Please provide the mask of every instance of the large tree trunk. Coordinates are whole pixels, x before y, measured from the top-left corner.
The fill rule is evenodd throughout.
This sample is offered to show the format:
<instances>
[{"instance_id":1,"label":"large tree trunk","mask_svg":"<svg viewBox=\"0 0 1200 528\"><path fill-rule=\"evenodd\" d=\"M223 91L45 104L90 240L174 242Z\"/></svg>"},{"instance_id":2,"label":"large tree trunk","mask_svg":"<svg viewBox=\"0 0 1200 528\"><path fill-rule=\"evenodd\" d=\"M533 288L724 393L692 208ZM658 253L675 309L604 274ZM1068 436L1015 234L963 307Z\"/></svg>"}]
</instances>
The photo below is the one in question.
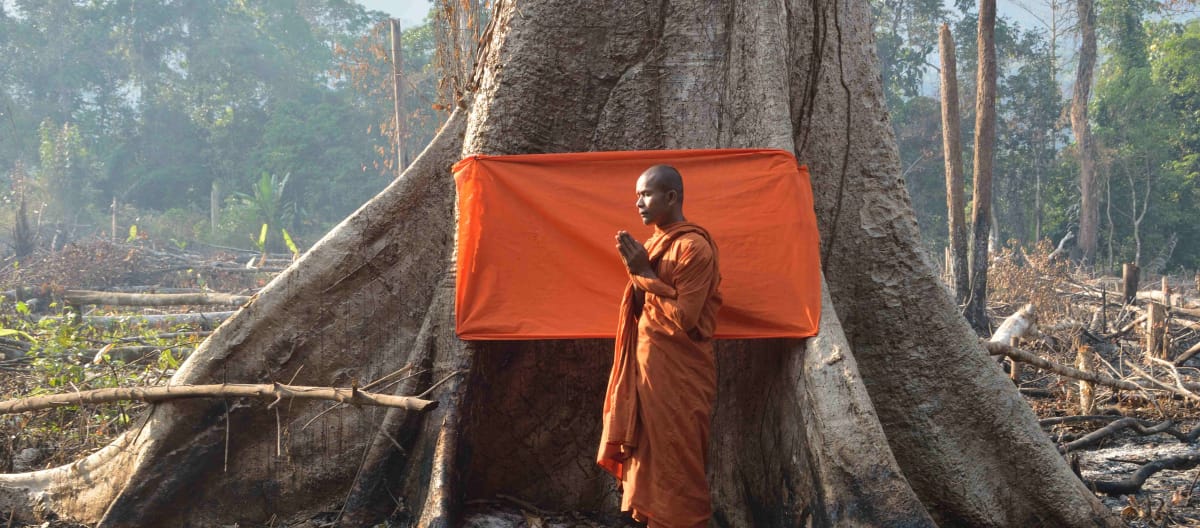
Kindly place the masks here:
<instances>
[{"instance_id":1,"label":"large tree trunk","mask_svg":"<svg viewBox=\"0 0 1200 528\"><path fill-rule=\"evenodd\" d=\"M966 302L969 294L969 277L963 195L963 170L955 45L948 24L943 24L939 29L941 115L948 215L947 213L950 245L950 268L949 272L956 301L961 304Z\"/></svg>"},{"instance_id":2,"label":"large tree trunk","mask_svg":"<svg viewBox=\"0 0 1200 528\"><path fill-rule=\"evenodd\" d=\"M1037 425L1032 411L983 350L926 261L899 171L897 151L885 113L866 2L775 0L650 2L501 1L472 95L401 178L335 229L209 338L183 366L173 383L290 381L308 386L372 380L410 364L427 372L395 389L410 395L451 374L429 397L441 405L423 418L404 411L334 410L303 427L327 406L300 402L283 408L279 433L274 413L252 404L200 401L158 406L124 439L72 466L0 478L2 506L26 517L49 513L110 526L256 524L345 508L354 526L392 514L400 525L455 526L467 502L506 493L550 510L616 510L618 490L593 462L613 340L462 342L453 335L454 192L449 165L464 154L709 147L771 147L792 150L812 168L826 282L820 336L807 340L751 340L718 342L719 395L713 418L710 476L717 526L1054 526L1114 526L1107 511L1075 477Z\"/></svg>"},{"instance_id":3,"label":"large tree trunk","mask_svg":"<svg viewBox=\"0 0 1200 528\"><path fill-rule=\"evenodd\" d=\"M1095 5L1094 0L1076 0L1080 35L1080 46L1070 113L1072 131L1075 136L1080 173L1079 178L1081 197L1078 246L1080 260L1089 265L1093 265L1098 242L1099 220L1099 197L1095 156L1095 148L1088 118L1088 104L1096 59L1097 47Z\"/></svg>"}]
</instances>

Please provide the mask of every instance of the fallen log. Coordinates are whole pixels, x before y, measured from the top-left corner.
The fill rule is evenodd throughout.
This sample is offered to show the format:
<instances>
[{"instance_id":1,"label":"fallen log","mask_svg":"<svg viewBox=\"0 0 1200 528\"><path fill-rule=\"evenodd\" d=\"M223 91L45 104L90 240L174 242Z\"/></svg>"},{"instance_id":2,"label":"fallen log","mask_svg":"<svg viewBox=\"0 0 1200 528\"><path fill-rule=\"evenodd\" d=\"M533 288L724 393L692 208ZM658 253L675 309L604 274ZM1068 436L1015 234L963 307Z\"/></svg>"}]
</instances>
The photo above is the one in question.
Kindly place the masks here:
<instances>
[{"instance_id":1,"label":"fallen log","mask_svg":"<svg viewBox=\"0 0 1200 528\"><path fill-rule=\"evenodd\" d=\"M73 317L53 316L43 318L61 323L66 322L78 322L84 325L96 327L111 327L121 325L143 324L149 326L168 326L185 324L198 326L203 329L212 329L233 315L235 311L218 312L142 315L104 316L85 316L77 318Z\"/></svg>"},{"instance_id":2,"label":"fallen log","mask_svg":"<svg viewBox=\"0 0 1200 528\"><path fill-rule=\"evenodd\" d=\"M181 385L153 387L107 388L7 400L0 403L0 414L11 414L70 405L93 404L132 400L153 403L178 399L203 398L247 397L273 400L296 399L325 400L357 405L393 407L422 412L437 408L438 402L407 396L398 396L361 391L356 388L346 388L295 386L276 383L272 384L237 384Z\"/></svg>"},{"instance_id":3,"label":"fallen log","mask_svg":"<svg viewBox=\"0 0 1200 528\"><path fill-rule=\"evenodd\" d=\"M1161 290L1153 290L1149 291L1138 291L1135 297L1139 300L1146 300L1170 305L1174 309L1196 309L1200 308L1200 300L1190 297L1186 297L1181 294L1166 294ZM1169 299L1169 304L1166 299Z\"/></svg>"},{"instance_id":4,"label":"fallen log","mask_svg":"<svg viewBox=\"0 0 1200 528\"><path fill-rule=\"evenodd\" d=\"M1200 453L1190 453L1182 455L1177 455L1150 462L1142 466L1129 477L1118 481L1083 480L1090 489L1111 496L1129 495L1138 492L1150 476L1162 470L1183 470L1195 468L1200 464Z\"/></svg>"},{"instance_id":5,"label":"fallen log","mask_svg":"<svg viewBox=\"0 0 1200 528\"><path fill-rule=\"evenodd\" d=\"M284 271L286 267L256 267L207 265L182 265L152 270L149 273L164 273L180 271L202 271L232 273L278 273Z\"/></svg>"},{"instance_id":6,"label":"fallen log","mask_svg":"<svg viewBox=\"0 0 1200 528\"><path fill-rule=\"evenodd\" d=\"M125 293L83 290L66 290L61 297L70 304L81 305L142 306L218 305L242 305L250 300L250 296L211 292L189 293Z\"/></svg>"}]
</instances>

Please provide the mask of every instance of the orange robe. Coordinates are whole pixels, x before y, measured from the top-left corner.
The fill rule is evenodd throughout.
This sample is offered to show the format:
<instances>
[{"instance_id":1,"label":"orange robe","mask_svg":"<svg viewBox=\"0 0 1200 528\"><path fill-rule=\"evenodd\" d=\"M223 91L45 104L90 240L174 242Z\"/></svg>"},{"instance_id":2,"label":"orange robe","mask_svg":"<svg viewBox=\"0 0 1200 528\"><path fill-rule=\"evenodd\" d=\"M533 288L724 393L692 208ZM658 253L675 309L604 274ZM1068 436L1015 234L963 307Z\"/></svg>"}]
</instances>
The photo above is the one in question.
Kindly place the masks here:
<instances>
[{"instance_id":1,"label":"orange robe","mask_svg":"<svg viewBox=\"0 0 1200 528\"><path fill-rule=\"evenodd\" d=\"M705 229L683 221L655 231L645 246L658 278L654 280L632 275L622 301L614 360L604 406L603 430L597 463L621 481L623 492L622 511L632 511L636 519L649 521L651 527L690 528L706 525L712 511L706 473L710 417L716 389L716 372L712 344L717 312L721 305L717 248ZM633 303L635 286L646 292L641 311Z\"/></svg>"}]
</instances>

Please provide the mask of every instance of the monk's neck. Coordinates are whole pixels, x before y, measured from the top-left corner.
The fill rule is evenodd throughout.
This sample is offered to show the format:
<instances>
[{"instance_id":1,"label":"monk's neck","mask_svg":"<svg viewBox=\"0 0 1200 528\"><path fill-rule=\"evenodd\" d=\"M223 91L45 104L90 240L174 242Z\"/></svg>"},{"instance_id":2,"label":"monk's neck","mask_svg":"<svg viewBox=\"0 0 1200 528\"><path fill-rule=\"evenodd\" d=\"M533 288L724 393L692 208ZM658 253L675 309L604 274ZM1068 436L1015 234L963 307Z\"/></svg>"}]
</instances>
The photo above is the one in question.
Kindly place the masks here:
<instances>
[{"instance_id":1,"label":"monk's neck","mask_svg":"<svg viewBox=\"0 0 1200 528\"><path fill-rule=\"evenodd\" d=\"M665 223L655 224L655 233L662 233L667 232L676 227L682 224L687 222L686 218L680 216Z\"/></svg>"}]
</instances>

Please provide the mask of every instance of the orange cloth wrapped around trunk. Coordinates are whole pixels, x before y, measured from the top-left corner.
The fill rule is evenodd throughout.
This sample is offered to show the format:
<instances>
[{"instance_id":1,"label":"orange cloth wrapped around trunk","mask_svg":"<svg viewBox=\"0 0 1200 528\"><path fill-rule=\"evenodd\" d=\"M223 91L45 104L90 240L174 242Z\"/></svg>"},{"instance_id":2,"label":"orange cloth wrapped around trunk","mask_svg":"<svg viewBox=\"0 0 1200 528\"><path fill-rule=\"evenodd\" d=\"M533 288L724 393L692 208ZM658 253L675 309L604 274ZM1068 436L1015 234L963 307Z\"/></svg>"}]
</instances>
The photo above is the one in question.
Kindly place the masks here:
<instances>
[{"instance_id":1,"label":"orange cloth wrapped around trunk","mask_svg":"<svg viewBox=\"0 0 1200 528\"><path fill-rule=\"evenodd\" d=\"M653 230L641 224L636 208L635 182L644 169L656 164L672 164L682 173L685 187L684 213L689 220L706 228L721 249L724 305L718 316L717 338L809 337L816 334L821 298L817 229L807 169L798 165L791 154L782 150L726 149L719 150L629 151L469 157L454 165L458 204L456 300L456 333L463 339L613 338L613 314L618 311L621 288L629 280L613 243L617 230L626 230L643 242Z\"/></svg>"},{"instance_id":2,"label":"orange cloth wrapped around trunk","mask_svg":"<svg viewBox=\"0 0 1200 528\"><path fill-rule=\"evenodd\" d=\"M602 435L596 462L622 482L622 511L631 511L637 520L651 520L651 526L691 528L706 525L712 511L706 477L709 422L716 389L716 373L712 342L717 312L721 306L719 261L717 247L704 228L683 221L659 230L644 244L657 279L631 275L623 297L614 358L604 405ZM636 288L646 292L643 307L635 306L633 293Z\"/></svg>"}]
</instances>

